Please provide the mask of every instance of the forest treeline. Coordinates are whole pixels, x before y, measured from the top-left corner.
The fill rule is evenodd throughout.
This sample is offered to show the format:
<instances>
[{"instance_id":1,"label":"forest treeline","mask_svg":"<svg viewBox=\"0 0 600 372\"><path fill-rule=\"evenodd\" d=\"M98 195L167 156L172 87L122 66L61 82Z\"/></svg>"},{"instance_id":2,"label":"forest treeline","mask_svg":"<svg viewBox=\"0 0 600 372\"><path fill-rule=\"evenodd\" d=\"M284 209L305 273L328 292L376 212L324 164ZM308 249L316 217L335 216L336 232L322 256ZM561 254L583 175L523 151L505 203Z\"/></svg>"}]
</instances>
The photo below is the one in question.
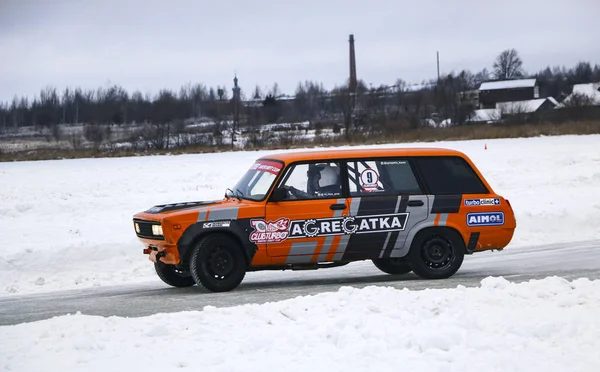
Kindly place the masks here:
<instances>
[{"instance_id":1,"label":"forest treeline","mask_svg":"<svg viewBox=\"0 0 600 372\"><path fill-rule=\"evenodd\" d=\"M349 91L347 82L327 91L321 83L309 80L298 83L296 90L290 95L283 95L276 83L264 92L258 85L250 92L241 91L243 104L239 108L241 122L246 125L282 122L343 120L348 126L351 115L355 121L381 115L394 120L404 120L413 127L419 126L423 119L435 116L444 119L451 119L454 124L463 124L476 107L467 99L461 99L459 93L476 89L483 81L525 78L537 78L540 89L540 97L550 96L560 100L570 93L574 84L600 81L600 65L582 61L571 67L558 66L548 67L538 72L528 73L523 69L523 62L515 50L511 49L501 52L493 63L491 71L486 68L477 72L466 70L444 74L440 78L422 82L420 90L399 79L389 86L368 87L363 81L359 81L356 92ZM163 89L154 94L143 94L139 91L130 92L118 85L89 90L78 88L66 88L61 91L51 86L45 87L34 98L16 97L10 102L0 103L0 132L23 127L49 128L61 124L83 123L88 124L165 123L181 122L191 118L207 118L216 122L231 119L235 109L231 92L224 86L210 87L201 83L189 84L183 86L177 91Z\"/></svg>"}]
</instances>

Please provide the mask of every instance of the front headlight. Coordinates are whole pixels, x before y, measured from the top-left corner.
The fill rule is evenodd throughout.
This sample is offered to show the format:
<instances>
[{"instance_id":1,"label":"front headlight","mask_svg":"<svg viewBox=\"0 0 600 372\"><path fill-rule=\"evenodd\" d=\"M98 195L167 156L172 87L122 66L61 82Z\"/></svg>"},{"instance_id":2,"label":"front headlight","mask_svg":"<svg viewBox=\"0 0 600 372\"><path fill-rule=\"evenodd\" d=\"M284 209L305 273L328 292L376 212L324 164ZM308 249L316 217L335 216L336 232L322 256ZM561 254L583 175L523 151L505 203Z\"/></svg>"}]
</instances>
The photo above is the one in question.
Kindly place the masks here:
<instances>
[{"instance_id":1,"label":"front headlight","mask_svg":"<svg viewBox=\"0 0 600 372\"><path fill-rule=\"evenodd\" d=\"M138 233L139 235L140 231L140 227L139 223L135 222L134 224L136 233Z\"/></svg>"},{"instance_id":2,"label":"front headlight","mask_svg":"<svg viewBox=\"0 0 600 372\"><path fill-rule=\"evenodd\" d=\"M152 225L152 231L153 235L162 236L163 234L162 226L160 225Z\"/></svg>"}]
</instances>

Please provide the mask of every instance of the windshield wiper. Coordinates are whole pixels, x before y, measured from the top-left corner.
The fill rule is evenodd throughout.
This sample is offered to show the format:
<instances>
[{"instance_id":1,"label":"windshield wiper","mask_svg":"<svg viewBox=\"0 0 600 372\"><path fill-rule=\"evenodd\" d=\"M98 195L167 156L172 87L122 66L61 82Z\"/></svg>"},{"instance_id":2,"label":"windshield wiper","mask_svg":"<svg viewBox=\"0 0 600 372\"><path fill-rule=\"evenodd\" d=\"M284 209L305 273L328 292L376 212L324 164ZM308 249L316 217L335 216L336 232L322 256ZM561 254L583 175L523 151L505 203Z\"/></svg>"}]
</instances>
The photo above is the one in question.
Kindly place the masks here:
<instances>
[{"instance_id":1,"label":"windshield wiper","mask_svg":"<svg viewBox=\"0 0 600 372\"><path fill-rule=\"evenodd\" d=\"M234 191L229 188L227 188L225 194L225 198L228 199L233 195L234 195ZM228 192L229 190L229 194Z\"/></svg>"},{"instance_id":2,"label":"windshield wiper","mask_svg":"<svg viewBox=\"0 0 600 372\"><path fill-rule=\"evenodd\" d=\"M238 198L239 199L243 198L244 194L238 189L240 188L236 188L236 195ZM240 196L239 197L237 193L239 193Z\"/></svg>"}]
</instances>

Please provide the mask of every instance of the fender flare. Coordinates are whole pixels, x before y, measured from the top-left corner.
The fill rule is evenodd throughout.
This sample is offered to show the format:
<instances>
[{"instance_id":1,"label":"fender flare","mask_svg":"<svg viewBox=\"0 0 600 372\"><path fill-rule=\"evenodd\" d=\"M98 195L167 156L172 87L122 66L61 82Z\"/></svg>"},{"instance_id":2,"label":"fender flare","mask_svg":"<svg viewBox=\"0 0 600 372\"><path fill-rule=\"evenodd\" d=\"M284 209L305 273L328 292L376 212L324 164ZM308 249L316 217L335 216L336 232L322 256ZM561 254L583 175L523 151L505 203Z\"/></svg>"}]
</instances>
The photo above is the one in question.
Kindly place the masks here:
<instances>
[{"instance_id":1,"label":"fender flare","mask_svg":"<svg viewBox=\"0 0 600 372\"><path fill-rule=\"evenodd\" d=\"M241 248L245 255L248 264L250 264L259 246L249 241L249 235L252 230L250 226L249 220L239 220L224 220L204 221L196 222L188 227L181 236L177 244L180 258L180 264L186 265L189 258L194 247L201 238L209 234L218 233L226 234L236 239L239 243Z\"/></svg>"},{"instance_id":2,"label":"fender flare","mask_svg":"<svg viewBox=\"0 0 600 372\"><path fill-rule=\"evenodd\" d=\"M413 242L416 235L425 229L432 228L445 228L453 230L457 232L465 244L466 244L464 237L460 230L457 226L453 224L435 225L435 221L428 220L424 220L417 224L411 228L403 246L401 248L392 250L390 258L401 258L407 256L409 252Z\"/></svg>"}]
</instances>

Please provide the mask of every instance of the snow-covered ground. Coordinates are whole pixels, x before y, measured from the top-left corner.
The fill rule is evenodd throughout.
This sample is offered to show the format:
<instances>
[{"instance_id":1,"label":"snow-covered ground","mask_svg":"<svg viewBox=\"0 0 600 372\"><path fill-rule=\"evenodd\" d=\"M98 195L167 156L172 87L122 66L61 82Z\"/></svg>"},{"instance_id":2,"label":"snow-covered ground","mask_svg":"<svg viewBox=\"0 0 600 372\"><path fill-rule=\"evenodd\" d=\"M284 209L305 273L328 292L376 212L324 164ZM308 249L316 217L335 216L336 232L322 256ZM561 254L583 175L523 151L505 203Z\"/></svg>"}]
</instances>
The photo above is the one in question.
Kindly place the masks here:
<instances>
[{"instance_id":1,"label":"snow-covered ground","mask_svg":"<svg viewBox=\"0 0 600 372\"><path fill-rule=\"evenodd\" d=\"M515 284L501 278L487 277L478 288L433 289L414 291L375 286L358 289L343 286L339 291L263 304L250 304L229 308L206 307L201 311L160 314L140 318L102 317L73 314L36 322L0 327L0 371L169 371L173 370L260 371L284 367L288 371L477 371L559 371L594 372L600 370L600 280L577 279L572 282L556 277ZM4 241L0 267L0 295L6 295L154 280L158 281L132 229L132 214L161 203L219 198L264 151L177 156L0 163L0 227ZM405 146L437 146L462 150L474 160L496 190L510 200L517 215L518 229L509 250L522 250L531 245L600 239L600 210L600 135L400 145ZM249 274L280 275L275 272Z\"/></svg>"},{"instance_id":2,"label":"snow-covered ground","mask_svg":"<svg viewBox=\"0 0 600 372\"><path fill-rule=\"evenodd\" d=\"M134 233L131 219L133 214L156 204L222 198L226 187L231 187L257 157L270 152L258 151L190 155L0 163L0 228L3 238L3 254L0 258L0 294L5 295L153 280L158 280ZM600 239L600 198L598 192L600 185L600 135L484 140L396 145L413 147L432 146L462 150L474 160L496 191L509 199L516 213L518 225L514 239L507 249L516 250L532 245Z\"/></svg>"},{"instance_id":3,"label":"snow-covered ground","mask_svg":"<svg viewBox=\"0 0 600 372\"><path fill-rule=\"evenodd\" d=\"M413 291L381 287L358 289L343 286L339 291L260 305L250 304L229 308L206 307L201 311L161 314L140 318L100 317L75 314L32 323L0 328L0 371L149 371L264 371L284 369L288 371L462 371L486 372L493 371L596 372L600 370L600 280L579 279L572 282L553 277L547 279L515 284L500 278L485 278L478 288L458 287L454 289Z\"/></svg>"}]
</instances>

